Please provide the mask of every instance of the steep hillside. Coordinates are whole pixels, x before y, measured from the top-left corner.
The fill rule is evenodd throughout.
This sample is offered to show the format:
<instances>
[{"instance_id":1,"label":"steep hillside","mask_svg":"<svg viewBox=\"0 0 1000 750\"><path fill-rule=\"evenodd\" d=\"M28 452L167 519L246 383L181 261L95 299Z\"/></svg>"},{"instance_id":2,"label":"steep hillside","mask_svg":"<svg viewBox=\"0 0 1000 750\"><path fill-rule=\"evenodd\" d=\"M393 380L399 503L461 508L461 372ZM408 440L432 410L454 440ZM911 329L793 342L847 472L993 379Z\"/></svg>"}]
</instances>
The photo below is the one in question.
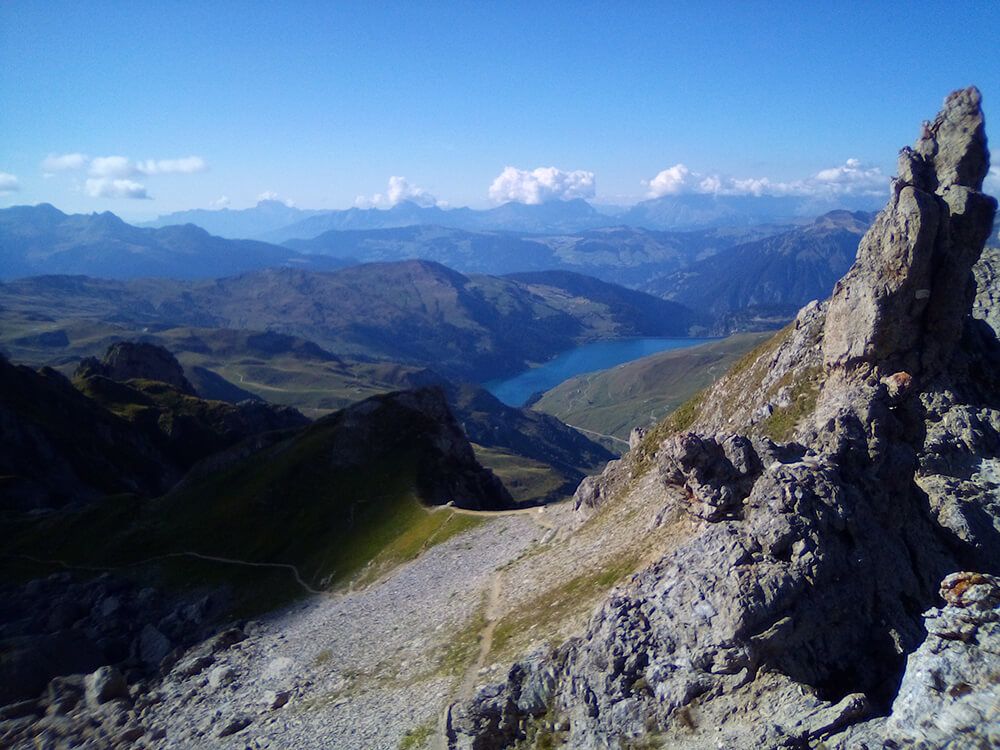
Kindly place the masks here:
<instances>
[{"instance_id":1,"label":"steep hillside","mask_svg":"<svg viewBox=\"0 0 1000 750\"><path fill-rule=\"evenodd\" d=\"M741 334L719 341L653 355L610 369L573 378L546 392L531 408L549 414L567 423L594 432L613 436L626 443L634 427L650 427L725 373L733 363L756 345L772 336L770 332L753 334Z\"/></svg>"},{"instance_id":2,"label":"steep hillside","mask_svg":"<svg viewBox=\"0 0 1000 750\"><path fill-rule=\"evenodd\" d=\"M78 499L90 499L109 494L128 492L150 495L166 491L180 477L180 470L155 443L151 436L140 434L125 420L109 412L74 388L68 379L51 369L36 370L14 365L0 356L0 422L0 468L3 509L60 506Z\"/></svg>"},{"instance_id":3,"label":"steep hillside","mask_svg":"<svg viewBox=\"0 0 1000 750\"><path fill-rule=\"evenodd\" d=\"M211 278L267 267L294 266L325 270L341 267L345 263L329 258L304 256L288 249L256 241L223 239L191 224L154 229L135 227L124 222L112 213L67 215L49 204L0 209L0 278L9 279L44 274L84 274L120 279L154 276L177 278Z\"/></svg>"},{"instance_id":4,"label":"steep hillside","mask_svg":"<svg viewBox=\"0 0 1000 750\"><path fill-rule=\"evenodd\" d=\"M449 748L514 747L523 742L584 749L631 746L765 748L794 747L990 747L997 740L995 659L1000 613L1000 513L996 467L1000 465L1000 343L990 328L969 315L975 295L971 272L990 233L997 203L980 191L990 162L979 91L973 88L952 93L913 147L902 150L890 201L859 245L857 259L826 303L807 306L786 330L745 357L715 386L649 433L636 449L579 488L577 502L593 525L622 508L645 509L649 533L671 533L596 610L582 633L556 647L540 644L496 682L448 711Z\"/></svg>"},{"instance_id":5,"label":"steep hillside","mask_svg":"<svg viewBox=\"0 0 1000 750\"><path fill-rule=\"evenodd\" d=\"M749 309L760 308L783 312L788 319L806 302L827 297L836 282L852 264L859 241L872 219L869 214L840 211L821 216L813 224L781 234L733 247L645 285L644 290L720 316Z\"/></svg>"},{"instance_id":6,"label":"steep hillside","mask_svg":"<svg viewBox=\"0 0 1000 750\"><path fill-rule=\"evenodd\" d=\"M91 671L101 665L125 686L119 667L131 682L175 667L180 652L234 617L260 613L310 593L370 580L478 523L446 507L433 512L429 506L451 503L464 508L504 508L511 498L493 474L480 467L439 391L426 389L378 396L299 429L264 433L205 459L168 494L150 501L132 496L109 496L49 513L20 513L4 508L5 562L0 572L4 619L0 627L0 703L35 697L54 676ZM24 721L0 726L6 744L28 742L39 732ZM92 738L101 721L79 725L67 719L55 733ZM30 699L20 707L30 718L36 704ZM46 579L31 586L17 585L40 575ZM196 674L212 662L211 657L192 667ZM218 638L234 644L232 628ZM74 677L59 680L73 693ZM46 576L46 572L72 570L72 574Z\"/></svg>"}]
</instances>

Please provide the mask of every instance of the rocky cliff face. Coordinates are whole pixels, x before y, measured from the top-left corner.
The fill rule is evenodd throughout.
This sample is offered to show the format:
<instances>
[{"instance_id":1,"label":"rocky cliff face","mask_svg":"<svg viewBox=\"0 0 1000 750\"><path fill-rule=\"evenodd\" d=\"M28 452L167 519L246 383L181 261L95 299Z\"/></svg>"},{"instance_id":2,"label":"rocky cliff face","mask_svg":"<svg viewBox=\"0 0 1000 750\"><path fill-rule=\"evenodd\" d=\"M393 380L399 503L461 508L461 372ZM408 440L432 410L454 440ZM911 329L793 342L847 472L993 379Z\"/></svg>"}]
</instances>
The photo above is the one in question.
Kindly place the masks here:
<instances>
[{"instance_id":1,"label":"rocky cliff face","mask_svg":"<svg viewBox=\"0 0 1000 750\"><path fill-rule=\"evenodd\" d=\"M582 486L577 498L583 512L641 491L653 525L691 516L695 531L606 599L582 636L553 649L536 652L512 667L506 682L481 688L472 701L453 707L448 720L451 748L505 748L522 741L578 748L685 747L767 748L790 747L990 747L1000 742L1000 700L995 668L1000 642L997 575L1000 571L1000 345L991 329L969 315L975 293L972 271L992 226L997 201L980 192L989 161L979 92L972 88L953 93L912 149L904 149L889 203L861 243L857 260L827 303L809 305L789 328L742 363L682 415L653 431L623 460ZM657 482L635 481L652 472Z\"/></svg>"},{"instance_id":2,"label":"rocky cliff face","mask_svg":"<svg viewBox=\"0 0 1000 750\"><path fill-rule=\"evenodd\" d=\"M984 251L979 261L973 269L975 277L977 291L973 306L973 316L978 319L983 320L993 329L994 333L1000 335L1000 248L994 247L988 247Z\"/></svg>"},{"instance_id":3,"label":"rocky cliff face","mask_svg":"<svg viewBox=\"0 0 1000 750\"><path fill-rule=\"evenodd\" d=\"M117 342L109 347L101 361L91 356L83 360L75 373L76 377L100 375L119 382L135 379L151 380L166 383L189 395L196 395L195 390L185 376L183 369L173 354L164 348L153 344L138 342Z\"/></svg>"}]
</instances>

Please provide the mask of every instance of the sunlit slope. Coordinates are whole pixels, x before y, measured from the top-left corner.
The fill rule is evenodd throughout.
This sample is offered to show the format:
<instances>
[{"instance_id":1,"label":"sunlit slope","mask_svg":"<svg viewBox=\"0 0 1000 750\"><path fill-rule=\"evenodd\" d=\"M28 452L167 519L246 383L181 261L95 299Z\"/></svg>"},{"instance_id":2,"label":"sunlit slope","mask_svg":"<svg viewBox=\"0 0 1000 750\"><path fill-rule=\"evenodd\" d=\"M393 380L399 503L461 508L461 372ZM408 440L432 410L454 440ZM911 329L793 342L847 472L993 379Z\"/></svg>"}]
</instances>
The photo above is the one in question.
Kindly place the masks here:
<instances>
[{"instance_id":1,"label":"sunlit slope","mask_svg":"<svg viewBox=\"0 0 1000 750\"><path fill-rule=\"evenodd\" d=\"M573 378L547 392L531 408L553 415L570 425L627 440L632 427L653 425L698 391L706 387L723 375L739 357L772 334L768 332L738 335L694 347L660 353L613 368Z\"/></svg>"}]
</instances>

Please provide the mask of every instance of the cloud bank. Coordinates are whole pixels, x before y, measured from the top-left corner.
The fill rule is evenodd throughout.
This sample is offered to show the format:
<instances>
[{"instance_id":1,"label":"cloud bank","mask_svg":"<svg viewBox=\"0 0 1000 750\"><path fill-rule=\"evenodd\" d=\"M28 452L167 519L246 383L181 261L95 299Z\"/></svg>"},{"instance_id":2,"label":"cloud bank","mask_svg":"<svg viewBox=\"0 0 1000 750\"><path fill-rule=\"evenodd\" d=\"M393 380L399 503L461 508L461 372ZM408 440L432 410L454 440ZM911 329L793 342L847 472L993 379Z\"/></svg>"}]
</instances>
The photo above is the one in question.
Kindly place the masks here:
<instances>
[{"instance_id":1,"label":"cloud bank","mask_svg":"<svg viewBox=\"0 0 1000 750\"><path fill-rule=\"evenodd\" d=\"M208 168L206 162L199 156L189 156L176 159L154 160L148 160L137 163L136 168L138 172L148 175L177 173L178 174L190 174L204 171Z\"/></svg>"},{"instance_id":2,"label":"cloud bank","mask_svg":"<svg viewBox=\"0 0 1000 750\"><path fill-rule=\"evenodd\" d=\"M107 156L105 157L96 157L91 160L88 172L93 177L100 178L131 177L139 172L126 157L120 156Z\"/></svg>"},{"instance_id":3,"label":"cloud bank","mask_svg":"<svg viewBox=\"0 0 1000 750\"><path fill-rule=\"evenodd\" d=\"M889 178L877 167L863 165L857 158L849 158L841 165L821 170L811 177L793 181L773 181L766 177L737 178L715 174L704 174L692 171L681 162L661 171L655 177L642 183L647 189L647 198L657 198L685 193L710 194L732 196L788 196L826 198L845 196L883 196L887 190Z\"/></svg>"},{"instance_id":4,"label":"cloud bank","mask_svg":"<svg viewBox=\"0 0 1000 750\"><path fill-rule=\"evenodd\" d=\"M653 179L648 182L649 197L661 197L665 195L671 195L680 193L686 187L691 174L690 170L683 164L679 163L658 173Z\"/></svg>"},{"instance_id":5,"label":"cloud bank","mask_svg":"<svg viewBox=\"0 0 1000 750\"><path fill-rule=\"evenodd\" d=\"M508 166L494 180L489 188L489 198L498 203L513 201L532 205L536 205L553 200L567 200L579 198L593 198L595 194L595 178L593 172L581 170L566 171L553 167L540 167L530 171Z\"/></svg>"},{"instance_id":6,"label":"cloud bank","mask_svg":"<svg viewBox=\"0 0 1000 750\"><path fill-rule=\"evenodd\" d=\"M66 154L50 154L42 161L42 169L45 174L49 175L57 172L77 170L83 169L89 161L88 157L81 153L70 153Z\"/></svg>"},{"instance_id":7,"label":"cloud bank","mask_svg":"<svg viewBox=\"0 0 1000 750\"><path fill-rule=\"evenodd\" d=\"M0 172L0 194L6 194L20 190L20 186L18 178L12 174L4 172Z\"/></svg>"},{"instance_id":8,"label":"cloud bank","mask_svg":"<svg viewBox=\"0 0 1000 750\"><path fill-rule=\"evenodd\" d=\"M97 198L151 199L143 185L128 179L107 177L87 178L85 185L85 190L89 196Z\"/></svg>"},{"instance_id":9,"label":"cloud bank","mask_svg":"<svg viewBox=\"0 0 1000 750\"><path fill-rule=\"evenodd\" d=\"M207 163L200 156L188 156L175 159L151 159L135 162L124 156L116 155L91 157L78 152L62 154L49 154L41 163L44 176L50 177L59 172L65 172L86 170L88 175L84 189L89 196L97 198L136 199L150 199L146 186L131 178L167 174L191 174L207 170Z\"/></svg>"},{"instance_id":10,"label":"cloud bank","mask_svg":"<svg viewBox=\"0 0 1000 750\"><path fill-rule=\"evenodd\" d=\"M390 176L385 193L377 193L369 197L361 195L357 196L354 205L359 208L390 208L404 201L412 202L422 207L445 206L445 202L441 201L424 189L412 184L404 176Z\"/></svg>"}]
</instances>

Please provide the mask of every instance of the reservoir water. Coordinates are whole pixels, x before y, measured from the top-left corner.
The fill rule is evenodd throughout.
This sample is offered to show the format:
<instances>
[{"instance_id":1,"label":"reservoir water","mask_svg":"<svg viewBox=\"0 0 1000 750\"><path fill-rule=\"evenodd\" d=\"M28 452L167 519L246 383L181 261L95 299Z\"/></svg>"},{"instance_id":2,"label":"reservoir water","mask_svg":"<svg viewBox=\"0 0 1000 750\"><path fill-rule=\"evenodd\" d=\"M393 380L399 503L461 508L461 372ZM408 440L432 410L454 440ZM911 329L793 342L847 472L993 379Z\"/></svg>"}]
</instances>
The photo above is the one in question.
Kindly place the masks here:
<instances>
[{"instance_id":1,"label":"reservoir water","mask_svg":"<svg viewBox=\"0 0 1000 750\"><path fill-rule=\"evenodd\" d=\"M482 386L504 403L517 407L523 406L533 394L551 389L571 377L608 368L663 351L688 347L708 342L714 339L676 338L637 338L595 342L564 352L547 362L510 378L486 382Z\"/></svg>"}]
</instances>

